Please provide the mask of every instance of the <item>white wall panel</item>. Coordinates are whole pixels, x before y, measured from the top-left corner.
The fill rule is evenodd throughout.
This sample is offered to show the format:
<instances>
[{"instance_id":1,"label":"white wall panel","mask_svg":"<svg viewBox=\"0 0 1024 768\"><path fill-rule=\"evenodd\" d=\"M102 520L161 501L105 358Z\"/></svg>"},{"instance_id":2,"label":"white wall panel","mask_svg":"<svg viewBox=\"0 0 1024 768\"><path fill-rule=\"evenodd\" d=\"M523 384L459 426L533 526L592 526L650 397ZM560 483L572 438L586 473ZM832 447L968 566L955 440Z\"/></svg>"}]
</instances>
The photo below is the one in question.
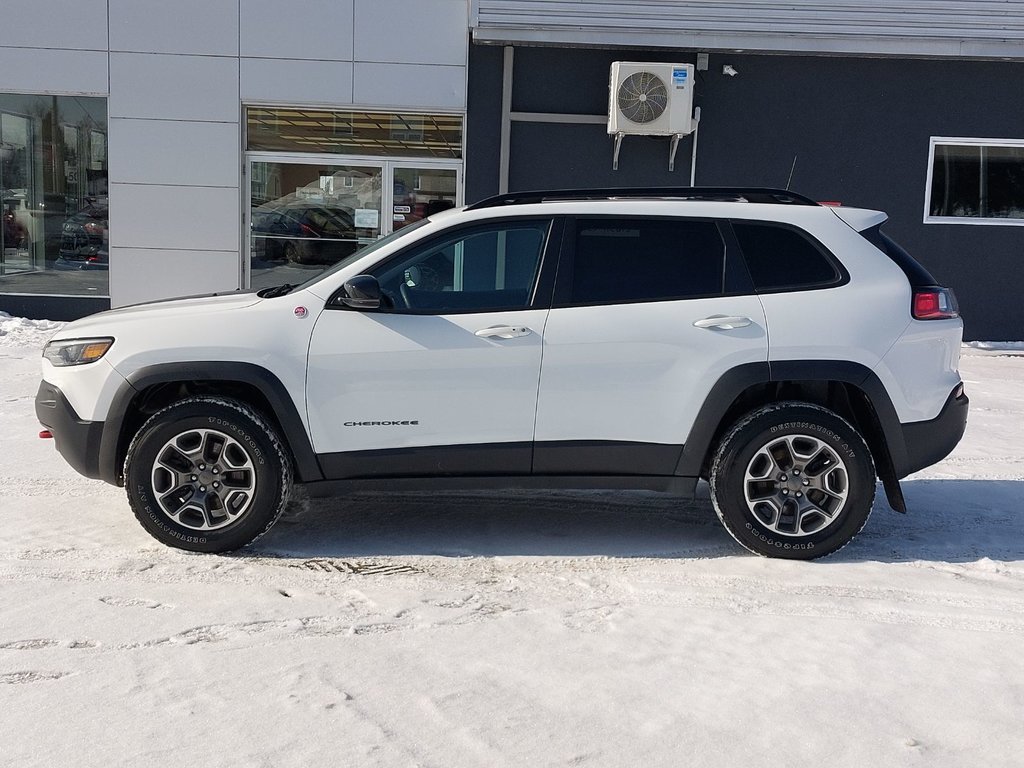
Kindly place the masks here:
<instances>
[{"instance_id":1,"label":"white wall panel","mask_svg":"<svg viewBox=\"0 0 1024 768\"><path fill-rule=\"evenodd\" d=\"M107 0L5 0L0 6L0 46L103 50L107 50Z\"/></svg>"},{"instance_id":2,"label":"white wall panel","mask_svg":"<svg viewBox=\"0 0 1024 768\"><path fill-rule=\"evenodd\" d=\"M110 116L238 122L239 117L238 90L238 59L203 56L121 53L110 53L110 89L109 112Z\"/></svg>"},{"instance_id":3,"label":"white wall panel","mask_svg":"<svg viewBox=\"0 0 1024 768\"><path fill-rule=\"evenodd\" d=\"M114 248L110 256L110 287L111 303L114 307L146 301L238 289L239 263L237 252L209 251L188 251L168 249L150 250L146 249Z\"/></svg>"},{"instance_id":4,"label":"white wall panel","mask_svg":"<svg viewBox=\"0 0 1024 768\"><path fill-rule=\"evenodd\" d=\"M241 56L340 61L351 61L353 48L353 0L290 0L286 3L270 2L266 0L241 0Z\"/></svg>"},{"instance_id":5,"label":"white wall panel","mask_svg":"<svg viewBox=\"0 0 1024 768\"><path fill-rule=\"evenodd\" d=\"M412 3L407 0L356 0L355 13L355 57L356 61L404 63L445 64L466 64L468 28L468 4L463 0L422 0Z\"/></svg>"},{"instance_id":6,"label":"white wall panel","mask_svg":"<svg viewBox=\"0 0 1024 768\"><path fill-rule=\"evenodd\" d=\"M110 28L110 49L114 51L129 51L153 53L180 53L238 56L239 0L175 0L168 2L133 0L109 0Z\"/></svg>"},{"instance_id":7,"label":"white wall panel","mask_svg":"<svg viewBox=\"0 0 1024 768\"><path fill-rule=\"evenodd\" d=\"M102 52L0 47L0 90L36 93L72 93L86 95L106 95L108 88L107 54Z\"/></svg>"},{"instance_id":8,"label":"white wall panel","mask_svg":"<svg viewBox=\"0 0 1024 768\"><path fill-rule=\"evenodd\" d=\"M219 186L237 187L239 182L240 152L239 127L237 123L217 123L109 118L108 163L110 181L152 184Z\"/></svg>"},{"instance_id":9,"label":"white wall panel","mask_svg":"<svg viewBox=\"0 0 1024 768\"><path fill-rule=\"evenodd\" d=\"M279 59L254 59L242 58L241 63L241 97L244 102L265 101L298 104L310 103L347 104L352 103L352 64L348 62L321 62Z\"/></svg>"},{"instance_id":10,"label":"white wall panel","mask_svg":"<svg viewBox=\"0 0 1024 768\"><path fill-rule=\"evenodd\" d=\"M458 66L386 64L356 62L354 73L354 101L359 104L454 109L464 109L466 104L465 83L466 72L464 67Z\"/></svg>"},{"instance_id":11,"label":"white wall panel","mask_svg":"<svg viewBox=\"0 0 1024 768\"><path fill-rule=\"evenodd\" d=\"M193 187L112 183L110 187L110 240L113 247L232 250L237 264L239 256L240 204L238 188ZM201 156L196 156L196 162L201 162Z\"/></svg>"}]
</instances>

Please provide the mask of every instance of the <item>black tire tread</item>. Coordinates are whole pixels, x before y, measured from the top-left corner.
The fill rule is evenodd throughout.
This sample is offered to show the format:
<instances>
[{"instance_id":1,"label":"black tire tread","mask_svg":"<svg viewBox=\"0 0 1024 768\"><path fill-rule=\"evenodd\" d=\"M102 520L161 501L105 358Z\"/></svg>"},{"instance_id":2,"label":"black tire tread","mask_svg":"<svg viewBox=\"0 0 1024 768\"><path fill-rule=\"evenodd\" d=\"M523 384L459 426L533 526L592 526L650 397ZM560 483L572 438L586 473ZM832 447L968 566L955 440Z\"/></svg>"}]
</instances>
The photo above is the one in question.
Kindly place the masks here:
<instances>
[{"instance_id":1,"label":"black tire tread","mask_svg":"<svg viewBox=\"0 0 1024 768\"><path fill-rule=\"evenodd\" d=\"M723 464L733 438L753 421L773 412L797 407L820 412L838 420L860 438L873 476L875 472L875 465L871 453L859 432L852 424L834 411L815 404L803 401L780 401L755 409L747 414L733 425L718 442L709 474L709 483L712 505L719 520L730 535L738 544L753 554L767 558L771 556L763 552L757 550L746 544L729 523L723 512L723 506L716 493L716 478L724 471ZM842 545L825 553L806 558L810 560L828 556L840 551L862 531L869 518L875 495L875 484L871 483L869 507L868 512L860 526Z\"/></svg>"},{"instance_id":2,"label":"black tire tread","mask_svg":"<svg viewBox=\"0 0 1024 768\"><path fill-rule=\"evenodd\" d=\"M153 414L137 431L130 442L123 468L123 476L127 479L129 475L129 466L143 436L154 426L163 421L168 413L181 407L196 404L213 405L234 411L249 419L260 428L275 450L281 469L282 494L277 506L265 527L242 546L250 546L261 538L274 526L286 509L293 486L293 471L291 458L276 431L262 414L242 401L222 397L205 395L197 395L178 400ZM142 511L136 504L131 493L127 493L130 509L145 531L160 541L144 522Z\"/></svg>"}]
</instances>

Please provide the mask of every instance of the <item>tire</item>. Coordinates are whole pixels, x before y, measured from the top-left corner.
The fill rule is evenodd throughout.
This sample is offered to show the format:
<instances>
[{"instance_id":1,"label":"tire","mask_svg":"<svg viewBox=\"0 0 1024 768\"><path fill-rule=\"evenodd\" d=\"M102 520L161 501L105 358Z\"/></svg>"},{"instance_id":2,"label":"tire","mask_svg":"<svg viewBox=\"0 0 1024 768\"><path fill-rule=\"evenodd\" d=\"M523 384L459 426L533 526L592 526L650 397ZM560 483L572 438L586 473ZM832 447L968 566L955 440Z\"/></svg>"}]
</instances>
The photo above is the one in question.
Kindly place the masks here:
<instances>
[{"instance_id":1,"label":"tire","mask_svg":"<svg viewBox=\"0 0 1024 768\"><path fill-rule=\"evenodd\" d=\"M197 396L178 401L151 416L136 434L128 450L124 471L125 485L130 506L139 522L154 538L169 546L191 551L213 553L237 549L255 541L272 527L287 505L292 483L292 463L274 428L259 413L239 401L211 396Z\"/></svg>"},{"instance_id":2,"label":"tire","mask_svg":"<svg viewBox=\"0 0 1024 768\"><path fill-rule=\"evenodd\" d=\"M865 526L875 496L875 470L870 452L856 428L832 411L809 403L790 401L770 405L754 410L732 427L717 445L709 477L712 502L719 519L736 541L750 551L761 556L809 560L822 557L841 549Z\"/></svg>"}]
</instances>

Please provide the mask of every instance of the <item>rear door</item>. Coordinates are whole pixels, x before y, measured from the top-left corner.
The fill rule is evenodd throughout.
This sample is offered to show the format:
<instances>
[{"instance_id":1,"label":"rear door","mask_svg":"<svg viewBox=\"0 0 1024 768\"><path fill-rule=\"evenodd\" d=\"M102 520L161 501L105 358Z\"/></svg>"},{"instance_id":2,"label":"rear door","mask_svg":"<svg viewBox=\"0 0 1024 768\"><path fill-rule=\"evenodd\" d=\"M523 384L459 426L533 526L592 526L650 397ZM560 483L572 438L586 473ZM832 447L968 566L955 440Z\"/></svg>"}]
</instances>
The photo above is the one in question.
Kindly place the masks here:
<instances>
[{"instance_id":1,"label":"rear door","mask_svg":"<svg viewBox=\"0 0 1024 768\"><path fill-rule=\"evenodd\" d=\"M580 217L567 223L555 299L547 324L538 404L534 472L556 474L673 474L698 411L718 377L737 365L766 362L768 347L764 312L734 246L726 248L732 233L712 220L685 218L617 217Z\"/></svg>"}]
</instances>

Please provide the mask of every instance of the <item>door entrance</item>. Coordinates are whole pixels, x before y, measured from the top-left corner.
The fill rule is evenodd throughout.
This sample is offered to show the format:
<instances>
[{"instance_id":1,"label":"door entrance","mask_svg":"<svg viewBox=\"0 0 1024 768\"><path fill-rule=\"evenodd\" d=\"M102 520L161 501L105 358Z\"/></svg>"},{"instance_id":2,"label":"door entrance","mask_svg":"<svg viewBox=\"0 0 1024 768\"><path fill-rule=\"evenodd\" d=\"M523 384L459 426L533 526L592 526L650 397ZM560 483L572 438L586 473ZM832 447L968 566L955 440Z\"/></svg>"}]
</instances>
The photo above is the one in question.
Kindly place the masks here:
<instances>
[{"instance_id":1,"label":"door entrance","mask_svg":"<svg viewBox=\"0 0 1024 768\"><path fill-rule=\"evenodd\" d=\"M248 153L248 255L243 284L256 289L272 285L304 282L364 245L442 209L462 204L461 161L396 160L348 156L271 155L262 153Z\"/></svg>"}]
</instances>

